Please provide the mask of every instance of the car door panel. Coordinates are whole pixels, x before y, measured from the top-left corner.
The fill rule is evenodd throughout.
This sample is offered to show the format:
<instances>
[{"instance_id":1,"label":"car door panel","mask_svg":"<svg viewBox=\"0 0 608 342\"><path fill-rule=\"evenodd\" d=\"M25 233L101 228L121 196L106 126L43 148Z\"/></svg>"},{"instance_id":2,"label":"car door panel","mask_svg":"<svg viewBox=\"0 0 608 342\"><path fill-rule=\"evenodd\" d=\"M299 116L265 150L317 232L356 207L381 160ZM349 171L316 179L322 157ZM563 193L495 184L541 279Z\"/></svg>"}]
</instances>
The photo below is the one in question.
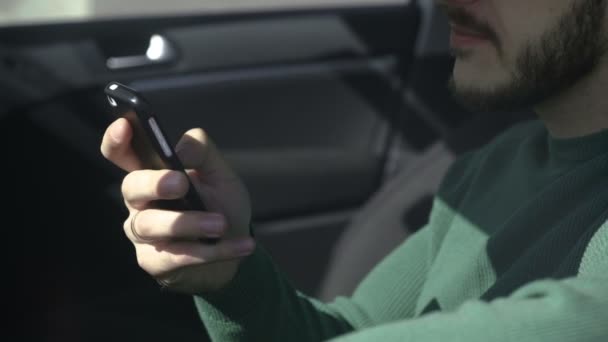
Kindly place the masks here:
<instances>
[{"instance_id":1,"label":"car door panel","mask_svg":"<svg viewBox=\"0 0 608 342\"><path fill-rule=\"evenodd\" d=\"M86 266L85 259L72 260L71 253L81 253L81 221L62 224L59 236L49 238L70 253L57 258L67 268L77 264L81 274L71 279L88 290L75 300L84 303L75 311L91 313L95 304L103 302L132 317L140 315L141 323L152 322L155 304L175 329L193 330L194 321L186 318L194 314L187 299L161 297L139 272L129 245L120 241L122 221L126 218L119 191L123 175L99 155L99 140L110 119L102 88L107 82L117 81L130 85L147 96L174 143L190 127L204 127L246 183L252 196L257 237L303 293L316 294L333 246L355 211L380 187L385 172L389 142L394 134L391 119L398 112L395 86L406 73L418 28L418 8L406 1L401 5L311 9L165 17L123 18L90 22L6 27L0 29L0 59L1 121L21 123L29 130L43 132L34 139L48 155L57 149L68 150L64 166L46 170L53 189L46 212L58 217L86 207L85 213L104 213L105 219L89 228L100 235L89 250L107 254L93 258L100 268L116 274L126 286L106 288L107 296L97 295L104 285L95 283L95 270ZM154 34L162 34L178 51L172 63L120 70L108 70L107 58L145 53L147 41ZM93 204L73 200L85 195L88 182L95 193ZM74 172L66 173L61 168L86 172L88 181L74 182ZM6 141L19 138L19 132L4 125ZM34 168L37 162L25 159L25 167ZM127 297L141 309L126 307ZM105 315L110 327L117 320ZM162 334L148 334L151 341Z\"/></svg>"},{"instance_id":2,"label":"car door panel","mask_svg":"<svg viewBox=\"0 0 608 342\"><path fill-rule=\"evenodd\" d=\"M349 23L360 21L361 13L349 16L321 14L299 15L294 17L233 21L228 20L210 25L193 25L164 30L180 51L179 62L162 68L139 69L117 72L104 69L105 56L99 45L93 47L91 41L109 43L111 34L105 33L71 42L56 42L49 45L20 46L22 54L38 62L39 69L52 70L55 75L51 82L31 82L36 85L53 83L54 91L39 89L37 93L49 96L70 93L70 89L82 89L114 80L126 82L148 95L169 127L174 141L187 127L204 127L227 154L235 153L242 156L248 150L255 154L262 149L268 156L270 150L304 150L307 157L301 161L322 166L325 148L335 152L341 148L344 161L355 160L349 154L367 157L366 173L370 178L361 180L367 190L343 204L335 203L336 208L363 202L379 179L386 128L383 121L385 114L370 106L369 99L354 92L345 79L354 73L366 73L374 77L394 70L378 70L370 59L377 53L402 51L402 47L393 42L392 51L388 43L366 46L364 35L358 35ZM389 11L380 13L394 20L384 20L392 28L396 19L410 13L397 6L395 15ZM319 157L316 164L309 159L317 149ZM327 203L335 199L330 196L320 201ZM368 20L383 16L370 14ZM279 206L274 212L279 213L283 210ZM141 26L153 33L148 25ZM264 65L257 68L246 65Z\"/></svg>"}]
</instances>

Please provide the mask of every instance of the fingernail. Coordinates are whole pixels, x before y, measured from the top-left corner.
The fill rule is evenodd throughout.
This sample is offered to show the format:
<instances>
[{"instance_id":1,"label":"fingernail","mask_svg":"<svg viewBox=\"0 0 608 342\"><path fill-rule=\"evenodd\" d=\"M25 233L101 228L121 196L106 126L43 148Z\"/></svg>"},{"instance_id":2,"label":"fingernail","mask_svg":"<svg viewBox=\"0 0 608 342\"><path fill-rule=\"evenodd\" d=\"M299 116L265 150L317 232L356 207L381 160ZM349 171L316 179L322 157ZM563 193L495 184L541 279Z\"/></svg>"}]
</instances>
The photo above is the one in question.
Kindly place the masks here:
<instances>
[{"instance_id":1,"label":"fingernail","mask_svg":"<svg viewBox=\"0 0 608 342\"><path fill-rule=\"evenodd\" d=\"M233 247L234 247L234 251L236 256L246 256L250 255L254 252L255 248L255 241L249 238L244 240L236 241Z\"/></svg>"},{"instance_id":2,"label":"fingernail","mask_svg":"<svg viewBox=\"0 0 608 342\"><path fill-rule=\"evenodd\" d=\"M183 182L182 175L177 172L172 172L167 174L161 183L160 189L162 196L179 196L183 195Z\"/></svg>"},{"instance_id":3,"label":"fingernail","mask_svg":"<svg viewBox=\"0 0 608 342\"><path fill-rule=\"evenodd\" d=\"M224 217L220 215L210 215L205 217L201 223L204 231L209 235L213 237L220 237L226 225Z\"/></svg>"},{"instance_id":4,"label":"fingernail","mask_svg":"<svg viewBox=\"0 0 608 342\"><path fill-rule=\"evenodd\" d=\"M176 154L181 157L184 158L187 154L192 148L191 147L192 143L188 142L180 141L176 147L175 150Z\"/></svg>"},{"instance_id":5,"label":"fingernail","mask_svg":"<svg viewBox=\"0 0 608 342\"><path fill-rule=\"evenodd\" d=\"M122 142L122 138L125 127L125 126L124 122L118 122L112 128L109 133L111 138L115 143L119 144Z\"/></svg>"}]
</instances>

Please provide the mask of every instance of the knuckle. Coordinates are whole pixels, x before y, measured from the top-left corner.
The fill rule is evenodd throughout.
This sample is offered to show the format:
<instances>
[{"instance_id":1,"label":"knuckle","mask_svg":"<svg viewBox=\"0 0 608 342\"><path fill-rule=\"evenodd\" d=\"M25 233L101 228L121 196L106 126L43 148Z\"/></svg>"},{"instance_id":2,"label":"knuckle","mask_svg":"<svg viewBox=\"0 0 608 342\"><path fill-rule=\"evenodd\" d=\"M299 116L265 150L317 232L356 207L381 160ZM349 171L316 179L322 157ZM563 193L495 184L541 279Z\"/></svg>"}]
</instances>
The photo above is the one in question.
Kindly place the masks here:
<instances>
[{"instance_id":1,"label":"knuckle","mask_svg":"<svg viewBox=\"0 0 608 342\"><path fill-rule=\"evenodd\" d=\"M149 229L146 224L141 225L141 219L144 215L146 211L140 211L132 214L124 221L123 225L123 229L125 234L133 243L139 243L146 242L141 239L143 239L149 236Z\"/></svg>"},{"instance_id":2,"label":"knuckle","mask_svg":"<svg viewBox=\"0 0 608 342\"><path fill-rule=\"evenodd\" d=\"M135 172L131 172L124 177L121 184L121 192L125 197L129 194L132 187L132 184L136 176Z\"/></svg>"},{"instance_id":3,"label":"knuckle","mask_svg":"<svg viewBox=\"0 0 608 342\"><path fill-rule=\"evenodd\" d=\"M130 222L131 216L128 216L130 217L126 219L123 224L123 228L125 235L127 235L128 238L131 239Z\"/></svg>"},{"instance_id":4,"label":"knuckle","mask_svg":"<svg viewBox=\"0 0 608 342\"><path fill-rule=\"evenodd\" d=\"M139 267L144 270L147 270L150 264L148 259L139 255L137 257L137 262Z\"/></svg>"}]
</instances>

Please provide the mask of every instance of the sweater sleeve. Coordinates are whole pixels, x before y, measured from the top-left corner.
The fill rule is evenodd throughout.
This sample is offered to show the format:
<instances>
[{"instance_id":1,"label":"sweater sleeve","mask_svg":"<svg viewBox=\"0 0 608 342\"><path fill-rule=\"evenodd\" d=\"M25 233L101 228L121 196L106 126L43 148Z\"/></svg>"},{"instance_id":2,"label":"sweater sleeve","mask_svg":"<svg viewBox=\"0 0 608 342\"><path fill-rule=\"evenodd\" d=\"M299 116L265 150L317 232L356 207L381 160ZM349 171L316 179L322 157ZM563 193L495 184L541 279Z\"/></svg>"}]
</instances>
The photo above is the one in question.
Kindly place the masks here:
<instances>
[{"instance_id":1,"label":"sweater sleeve","mask_svg":"<svg viewBox=\"0 0 608 342\"><path fill-rule=\"evenodd\" d=\"M608 341L608 278L604 277L581 277L560 281L544 281L531 284L521 289L509 298L496 300L490 303L471 301L464 304L456 312L430 314L417 319L382 325L338 338L332 341L338 342L401 341L421 342L438 341L465 342L484 342L488 341L501 342L597 342Z\"/></svg>"},{"instance_id":2,"label":"sweater sleeve","mask_svg":"<svg viewBox=\"0 0 608 342\"><path fill-rule=\"evenodd\" d=\"M453 312L437 313L427 315L416 319L391 323L347 335L331 341L339 342L380 341L420 342L439 341L466 342L484 342L488 341L503 342L593 342L608 341L608 227L605 225L592 242L584 259L578 277L562 280L545 280L532 283L521 288L510 296L487 303L480 301L469 301Z\"/></svg>"},{"instance_id":3,"label":"sweater sleeve","mask_svg":"<svg viewBox=\"0 0 608 342\"><path fill-rule=\"evenodd\" d=\"M432 231L424 227L393 252L370 273L357 289L351 298L337 298L333 303L325 304L299 293L276 267L269 256L261 247L250 257L244 261L234 279L228 287L218 293L195 296L195 303L199 314L213 341L322 341L350 332L386 323L413 317L416 303L427 274L432 254L430 250Z\"/></svg>"}]
</instances>

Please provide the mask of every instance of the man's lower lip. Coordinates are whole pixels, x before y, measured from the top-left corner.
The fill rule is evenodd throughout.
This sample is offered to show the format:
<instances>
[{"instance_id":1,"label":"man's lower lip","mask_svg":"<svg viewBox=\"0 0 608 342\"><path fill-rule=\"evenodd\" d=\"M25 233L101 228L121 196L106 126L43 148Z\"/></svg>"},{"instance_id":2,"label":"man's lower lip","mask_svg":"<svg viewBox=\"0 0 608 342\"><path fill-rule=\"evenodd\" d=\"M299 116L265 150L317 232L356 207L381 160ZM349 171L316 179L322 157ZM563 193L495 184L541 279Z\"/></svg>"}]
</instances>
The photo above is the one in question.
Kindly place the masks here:
<instances>
[{"instance_id":1,"label":"man's lower lip","mask_svg":"<svg viewBox=\"0 0 608 342\"><path fill-rule=\"evenodd\" d=\"M468 35L452 30L450 39L452 47L457 47L472 46L487 43L490 41L487 38L479 36Z\"/></svg>"}]
</instances>

